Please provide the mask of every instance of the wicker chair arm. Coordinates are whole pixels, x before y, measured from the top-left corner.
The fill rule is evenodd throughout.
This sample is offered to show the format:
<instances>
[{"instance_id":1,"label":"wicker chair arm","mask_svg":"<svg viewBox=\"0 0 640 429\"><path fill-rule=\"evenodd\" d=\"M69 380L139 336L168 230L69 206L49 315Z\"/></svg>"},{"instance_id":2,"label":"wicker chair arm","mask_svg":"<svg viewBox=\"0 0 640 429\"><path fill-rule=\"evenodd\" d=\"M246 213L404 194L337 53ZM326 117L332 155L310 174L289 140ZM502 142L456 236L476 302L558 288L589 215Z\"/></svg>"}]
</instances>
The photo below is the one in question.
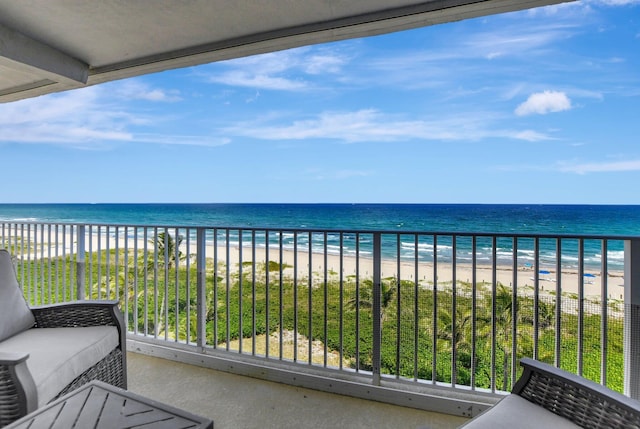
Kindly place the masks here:
<instances>
[{"instance_id":1,"label":"wicker chair arm","mask_svg":"<svg viewBox=\"0 0 640 429\"><path fill-rule=\"evenodd\" d=\"M27 353L0 352L0 365L5 366L9 366L16 365L20 363L25 361L29 357L29 353Z\"/></svg>"},{"instance_id":2,"label":"wicker chair arm","mask_svg":"<svg viewBox=\"0 0 640 429\"><path fill-rule=\"evenodd\" d=\"M120 327L122 317L118 308L118 301L113 300L111 301L78 301L33 307L31 309L36 321L36 328L75 327L104 326L116 326Z\"/></svg>"},{"instance_id":3,"label":"wicker chair arm","mask_svg":"<svg viewBox=\"0 0 640 429\"><path fill-rule=\"evenodd\" d=\"M566 418L583 428L610 428L614 427L635 428L640 428L640 403L628 397L587 379L532 359L524 358L519 361L525 370L511 392L556 414Z\"/></svg>"},{"instance_id":4,"label":"wicker chair arm","mask_svg":"<svg viewBox=\"0 0 640 429\"><path fill-rule=\"evenodd\" d=\"M0 352L0 427L16 419L35 410L38 402L36 386L26 364L29 354L25 353L18 353Z\"/></svg>"}]
</instances>

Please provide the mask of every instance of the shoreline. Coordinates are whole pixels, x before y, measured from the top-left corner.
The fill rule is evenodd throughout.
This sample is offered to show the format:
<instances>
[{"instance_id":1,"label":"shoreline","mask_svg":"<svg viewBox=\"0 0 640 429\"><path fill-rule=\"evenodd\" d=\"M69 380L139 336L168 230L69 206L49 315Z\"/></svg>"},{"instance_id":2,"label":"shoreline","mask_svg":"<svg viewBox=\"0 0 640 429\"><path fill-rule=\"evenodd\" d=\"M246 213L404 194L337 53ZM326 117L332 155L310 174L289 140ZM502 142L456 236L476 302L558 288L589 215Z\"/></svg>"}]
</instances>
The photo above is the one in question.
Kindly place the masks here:
<instances>
[{"instance_id":1,"label":"shoreline","mask_svg":"<svg viewBox=\"0 0 640 429\"><path fill-rule=\"evenodd\" d=\"M340 268L344 281L350 276L358 274L365 278L373 278L373 259L369 257L344 256L327 254L325 268L325 255L321 253L312 253L310 257L308 252L299 250L297 260L293 251L282 249L282 260L280 260L280 249L269 249L269 261L286 264L286 268L282 269L283 276L292 277L296 275L298 279L308 279L311 274L314 284L319 280L324 280L325 271L329 280L336 280L340 278ZM439 286L450 287L454 277L454 264L450 262L437 262L437 278L434 279L433 262L418 262L417 266L412 262L383 258L381 265L381 279L398 278L402 280L415 281L416 275L420 286L432 286L436 279ZM602 298L602 278L599 273L580 282L576 268L562 268L560 275L561 293L577 294L582 286L585 298L598 299ZM535 285L535 273L532 268L518 267L515 278L512 265L496 265L495 281L511 288L515 279L519 290L533 289ZM607 298L617 300L624 299L623 271L608 271L607 276ZM229 247L229 258L232 264L231 272L237 274L239 263L253 262L252 247L243 247L241 254L239 246ZM557 290L557 271L555 267L548 270L549 274L539 274L538 282L540 293L553 295ZM493 284L493 266L477 263L475 271L475 284ZM471 283L474 278L473 265L466 263L455 263L455 278L457 283L464 282ZM255 248L256 263L266 263L266 250L262 248ZM226 264L226 246L218 246L217 260ZM213 246L208 245L206 251L206 259L213 259ZM218 266L220 272L227 268Z\"/></svg>"},{"instance_id":2,"label":"shoreline","mask_svg":"<svg viewBox=\"0 0 640 429\"><path fill-rule=\"evenodd\" d=\"M284 276L295 276L299 279L312 278L313 284L324 279L326 273L327 280L339 280L341 269L344 281L357 274L365 278L373 278L373 258L369 256L342 255L331 253L320 253L287 249L243 246L231 245L217 245L217 260L226 264L228 247L232 273L239 271L239 264L253 261L254 248L256 263L266 263L267 250L270 261L287 265L282 271ZM438 286L450 287L455 274L456 281L470 283L474 281L474 272L472 264L467 262L458 262L454 265L451 261L437 263L437 278L434 278L433 262L418 261L417 266L414 261L392 259L383 257L381 265L381 279L397 278L414 282L416 277L421 287L432 287L436 279ZM585 270L585 274L590 272L592 276L579 281L577 269L573 267L562 267L560 277L561 293L577 294L582 286L585 298L602 298L602 274L593 270ZM511 288L515 281L519 290L533 289L535 285L535 273L533 268L519 264L515 276L512 264L496 264L495 281ZM68 232L49 242L42 239L31 243L33 252L25 252L23 256L30 256L33 261L41 257L41 246L45 246L44 256L48 258L50 250L52 256L73 255L77 244L77 234L72 237ZM117 237L94 234L91 240L97 251L97 241L101 242L101 252L118 249L123 252L126 243L130 255L132 254L135 240L130 237L121 236ZM624 279L622 270L609 270L607 274L607 298L617 300L624 299ZM545 273L539 273L539 292L547 294L555 294L558 283L557 268L544 265ZM493 284L493 265L477 262L475 272L475 284ZM181 252L194 256L198 247L192 239L187 250L186 239L180 246ZM205 248L205 257L211 261L214 256L214 244L208 241ZM145 240L138 236L137 245L139 254L145 246ZM153 255L153 243L146 242L147 247ZM90 240L85 240L87 247Z\"/></svg>"}]
</instances>

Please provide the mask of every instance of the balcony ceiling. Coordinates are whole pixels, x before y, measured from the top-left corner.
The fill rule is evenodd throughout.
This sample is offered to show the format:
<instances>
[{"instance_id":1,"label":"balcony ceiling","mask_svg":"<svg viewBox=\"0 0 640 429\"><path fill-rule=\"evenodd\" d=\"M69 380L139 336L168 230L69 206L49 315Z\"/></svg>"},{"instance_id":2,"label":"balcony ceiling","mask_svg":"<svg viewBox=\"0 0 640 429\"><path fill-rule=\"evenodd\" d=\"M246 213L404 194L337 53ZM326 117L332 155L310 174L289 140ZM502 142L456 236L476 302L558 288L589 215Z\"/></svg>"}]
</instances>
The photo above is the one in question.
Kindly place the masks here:
<instances>
[{"instance_id":1,"label":"balcony ceiling","mask_svg":"<svg viewBox=\"0 0 640 429\"><path fill-rule=\"evenodd\" d=\"M367 36L563 2L563 0L201 0L0 0L0 102L7 102L139 75L313 44Z\"/></svg>"}]
</instances>

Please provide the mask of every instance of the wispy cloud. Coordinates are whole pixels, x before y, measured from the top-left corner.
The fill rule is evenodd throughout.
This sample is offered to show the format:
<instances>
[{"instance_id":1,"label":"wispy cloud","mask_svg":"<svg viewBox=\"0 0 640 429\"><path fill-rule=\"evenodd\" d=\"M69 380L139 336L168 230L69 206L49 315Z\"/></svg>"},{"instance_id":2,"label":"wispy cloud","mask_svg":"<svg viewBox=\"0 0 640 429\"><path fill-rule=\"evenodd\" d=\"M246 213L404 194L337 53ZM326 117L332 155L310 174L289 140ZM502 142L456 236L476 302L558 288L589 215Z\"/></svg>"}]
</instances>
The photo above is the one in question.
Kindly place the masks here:
<instances>
[{"instance_id":1,"label":"wispy cloud","mask_svg":"<svg viewBox=\"0 0 640 429\"><path fill-rule=\"evenodd\" d=\"M3 131L0 137L0 141L4 142L61 144L80 147L98 141L131 141L132 135L125 127L135 121L130 114L119 109L114 109L101 100L102 89L97 86L88 88L0 105L0 125Z\"/></svg>"},{"instance_id":2,"label":"wispy cloud","mask_svg":"<svg viewBox=\"0 0 640 429\"><path fill-rule=\"evenodd\" d=\"M558 112L568 110L572 107L571 102L565 93L556 91L543 91L545 92L531 94L526 101L519 105L515 110L515 114L519 116L525 116L535 114L540 114L542 115L554 112Z\"/></svg>"},{"instance_id":3,"label":"wispy cloud","mask_svg":"<svg viewBox=\"0 0 640 429\"><path fill-rule=\"evenodd\" d=\"M309 89L310 83L300 80L289 79L284 77L272 76L262 73L243 70L233 70L214 76L209 79L210 82L220 83L231 86L255 88L266 90L273 90L296 91Z\"/></svg>"},{"instance_id":4,"label":"wispy cloud","mask_svg":"<svg viewBox=\"0 0 640 429\"><path fill-rule=\"evenodd\" d=\"M135 142L144 143L170 145L195 146L212 147L225 145L231 143L231 139L222 137L195 136L193 135L172 135L143 133L134 135Z\"/></svg>"},{"instance_id":5,"label":"wispy cloud","mask_svg":"<svg viewBox=\"0 0 640 429\"><path fill-rule=\"evenodd\" d=\"M491 128L489 115L465 114L460 112L449 117L441 117L430 120L416 119L406 119L400 116L386 114L374 109L363 109L363 110L340 112L323 112L315 116L286 123L284 119L275 115L270 119L257 120L250 123L240 123L221 129L224 133L264 140L278 140L331 139L347 143L366 142L385 142L404 141L416 139L434 141L453 141L457 140L474 141L489 138L504 138L529 141L550 140L551 136L531 130L522 130ZM278 118L278 123L272 123L274 118Z\"/></svg>"},{"instance_id":6,"label":"wispy cloud","mask_svg":"<svg viewBox=\"0 0 640 429\"><path fill-rule=\"evenodd\" d=\"M557 172L583 175L601 173L640 172L640 159L635 160L626 160L614 161L592 162L558 161L554 163L536 164L507 164L492 167L498 171L514 172L532 171L537 172Z\"/></svg>"},{"instance_id":7,"label":"wispy cloud","mask_svg":"<svg viewBox=\"0 0 640 429\"><path fill-rule=\"evenodd\" d=\"M186 144L213 146L228 143L226 139L210 138L206 136L191 136L164 134L144 134L143 130L158 123L160 117L151 113L139 114L126 102L121 101L124 94L129 94L128 99L137 98L130 95L138 92L133 88L143 88L135 82L128 82L123 85L119 83L91 87L55 94L0 105L0 143L45 144L52 144L85 149L104 149L114 144L129 143Z\"/></svg>"},{"instance_id":8,"label":"wispy cloud","mask_svg":"<svg viewBox=\"0 0 640 429\"><path fill-rule=\"evenodd\" d=\"M532 130L525 130L521 131L514 132L511 136L512 138L532 142L548 140L554 139L546 134L542 133ZM504 136L507 137L509 136Z\"/></svg>"},{"instance_id":9,"label":"wispy cloud","mask_svg":"<svg viewBox=\"0 0 640 429\"><path fill-rule=\"evenodd\" d=\"M578 163L574 164L568 163L560 163L558 166L558 170L564 172L580 174L597 173L620 172L640 171L640 160L626 160L624 161L603 162L583 163Z\"/></svg>"},{"instance_id":10,"label":"wispy cloud","mask_svg":"<svg viewBox=\"0 0 640 429\"><path fill-rule=\"evenodd\" d=\"M576 32L577 25L560 22L555 22L544 25L534 25L527 27L508 26L503 28L480 32L465 40L462 53L471 58L484 58L491 59L500 57L530 55L538 50L544 49L553 46L555 42L572 37Z\"/></svg>"},{"instance_id":11,"label":"wispy cloud","mask_svg":"<svg viewBox=\"0 0 640 429\"><path fill-rule=\"evenodd\" d=\"M325 74L336 74L341 72L343 67L348 61L348 56L325 48L305 47L226 61L211 65L205 72L207 82L226 85L268 90L291 91L304 91L316 87L314 76Z\"/></svg>"},{"instance_id":12,"label":"wispy cloud","mask_svg":"<svg viewBox=\"0 0 640 429\"><path fill-rule=\"evenodd\" d=\"M579 20L561 19L529 19L522 14L494 18L494 25L485 25L478 19L460 25L465 31L449 31L434 27L422 29L424 41L421 45L396 46L391 50L363 50L350 67L345 77L349 82L365 87L369 86L398 88L405 91L424 90L445 91L449 93L463 82L470 84L482 81L484 86L492 86L494 91L504 91L499 88L513 86L532 79L525 79L530 65L542 59L554 70L560 62L557 58L566 58L560 54L562 44L580 34L583 29ZM429 37L432 33L438 37ZM524 20L529 25L522 25Z\"/></svg>"},{"instance_id":13,"label":"wispy cloud","mask_svg":"<svg viewBox=\"0 0 640 429\"><path fill-rule=\"evenodd\" d=\"M587 3L592 4L599 4L609 6L619 6L636 5L640 5L640 0L586 0L582 0Z\"/></svg>"},{"instance_id":14,"label":"wispy cloud","mask_svg":"<svg viewBox=\"0 0 640 429\"><path fill-rule=\"evenodd\" d=\"M580 24L560 20L552 21L542 24L538 22L523 27L521 18L516 26L510 20L505 20L504 25L487 27L470 25L465 33L452 33L445 42L432 44L426 39L425 48L418 52L407 51L394 55L387 55L381 59L375 59L369 63L391 70L437 64L451 64L452 61L463 60L493 59L508 56L516 56L529 55L537 50L552 48L559 41L568 39L579 33ZM491 63L487 67L495 67Z\"/></svg>"},{"instance_id":15,"label":"wispy cloud","mask_svg":"<svg viewBox=\"0 0 640 429\"><path fill-rule=\"evenodd\" d=\"M532 17L545 16L556 17L560 15L574 16L576 14L582 14L589 13L591 10L589 0L583 0L581 1L570 1L537 8L529 9L522 13Z\"/></svg>"},{"instance_id":16,"label":"wispy cloud","mask_svg":"<svg viewBox=\"0 0 640 429\"><path fill-rule=\"evenodd\" d=\"M553 5L530 9L524 13L533 17L541 16L568 18L578 18L584 20L585 17L597 15L598 9L609 7L616 7L635 6L640 5L640 0L582 0L578 1L570 1Z\"/></svg>"},{"instance_id":17,"label":"wispy cloud","mask_svg":"<svg viewBox=\"0 0 640 429\"><path fill-rule=\"evenodd\" d=\"M153 88L139 80L133 79L124 81L119 85L117 87L117 95L125 99L136 100L141 100L157 102L175 102L183 100L178 90L168 90L160 88Z\"/></svg>"},{"instance_id":18,"label":"wispy cloud","mask_svg":"<svg viewBox=\"0 0 640 429\"><path fill-rule=\"evenodd\" d=\"M305 58L303 68L306 73L313 75L328 73L336 74L341 72L344 66L348 61L346 57L336 55L330 52L321 51Z\"/></svg>"}]
</instances>

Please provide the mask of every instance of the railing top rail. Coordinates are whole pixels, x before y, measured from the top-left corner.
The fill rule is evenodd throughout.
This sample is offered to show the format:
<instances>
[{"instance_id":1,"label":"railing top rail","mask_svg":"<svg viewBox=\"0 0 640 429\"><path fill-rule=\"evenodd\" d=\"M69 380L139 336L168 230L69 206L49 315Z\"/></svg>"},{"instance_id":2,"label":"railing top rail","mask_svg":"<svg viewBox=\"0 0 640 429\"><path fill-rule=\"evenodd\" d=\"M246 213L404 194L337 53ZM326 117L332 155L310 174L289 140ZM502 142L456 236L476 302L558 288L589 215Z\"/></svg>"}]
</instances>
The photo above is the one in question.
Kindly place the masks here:
<instances>
[{"instance_id":1,"label":"railing top rail","mask_svg":"<svg viewBox=\"0 0 640 429\"><path fill-rule=\"evenodd\" d=\"M293 227L253 226L239 225L234 226L214 225L162 224L135 224L92 222L49 222L0 220L0 224L27 225L62 225L69 226L135 228L180 229L240 230L245 231L268 232L309 233L362 234L407 235L429 236L484 237L515 238L532 239L536 238L549 239L556 239L621 240L640 240L640 235L593 234L557 233L541 233L525 232L515 233L482 231L422 230L396 230L374 229L352 229Z\"/></svg>"}]
</instances>

